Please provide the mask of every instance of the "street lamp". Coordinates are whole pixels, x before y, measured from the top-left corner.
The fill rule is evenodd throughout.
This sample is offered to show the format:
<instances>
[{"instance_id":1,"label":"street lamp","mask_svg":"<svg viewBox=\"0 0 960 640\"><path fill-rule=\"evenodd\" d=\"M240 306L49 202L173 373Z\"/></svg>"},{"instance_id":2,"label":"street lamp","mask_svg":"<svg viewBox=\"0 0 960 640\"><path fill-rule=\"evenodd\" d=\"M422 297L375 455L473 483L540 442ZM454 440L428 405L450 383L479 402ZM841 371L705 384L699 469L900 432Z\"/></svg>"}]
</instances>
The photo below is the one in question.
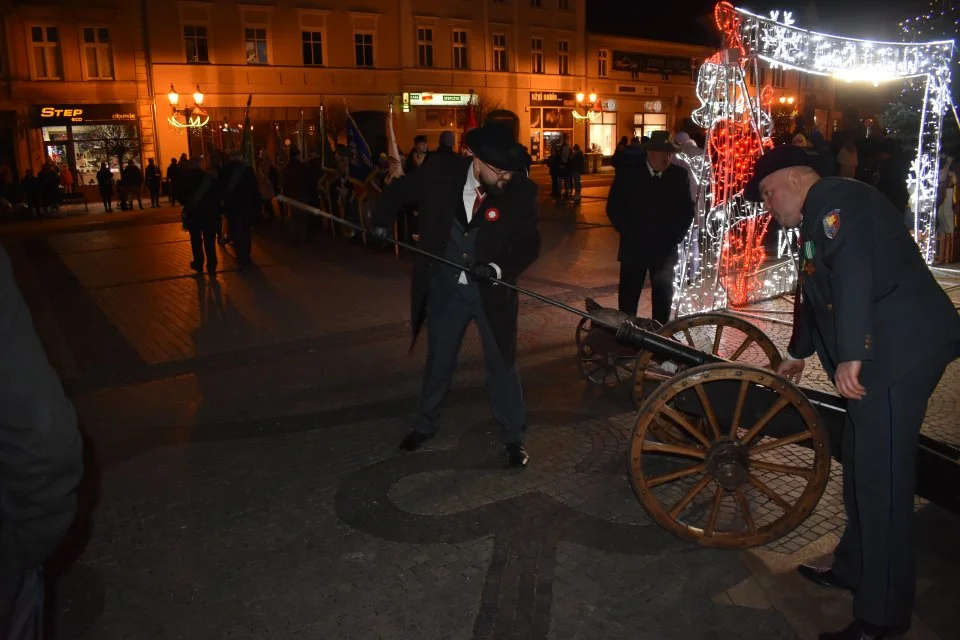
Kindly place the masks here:
<instances>
[{"instance_id":1,"label":"street lamp","mask_svg":"<svg viewBox=\"0 0 960 640\"><path fill-rule=\"evenodd\" d=\"M172 126L179 128L199 128L205 126L209 121L209 116L203 111L201 107L204 101L205 97L198 84L195 92L193 93L194 105L180 108L178 106L180 95L176 90L172 82L167 96L171 107L172 115L168 117L168 123ZM177 116L182 116L183 120L179 120ZM200 115L193 115L198 111Z\"/></svg>"},{"instance_id":2,"label":"street lamp","mask_svg":"<svg viewBox=\"0 0 960 640\"><path fill-rule=\"evenodd\" d=\"M795 97L791 96L781 96L779 99L780 104L793 105L795 101Z\"/></svg>"}]
</instances>

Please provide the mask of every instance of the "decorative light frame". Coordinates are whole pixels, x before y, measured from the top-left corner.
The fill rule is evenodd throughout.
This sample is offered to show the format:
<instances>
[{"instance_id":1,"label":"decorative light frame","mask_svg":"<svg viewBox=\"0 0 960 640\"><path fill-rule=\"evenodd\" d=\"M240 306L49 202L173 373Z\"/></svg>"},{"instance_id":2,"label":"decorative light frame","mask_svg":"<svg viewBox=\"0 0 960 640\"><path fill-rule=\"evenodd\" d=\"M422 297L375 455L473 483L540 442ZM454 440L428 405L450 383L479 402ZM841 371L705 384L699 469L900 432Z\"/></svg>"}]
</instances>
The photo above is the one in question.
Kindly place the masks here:
<instances>
[{"instance_id":1,"label":"decorative light frame","mask_svg":"<svg viewBox=\"0 0 960 640\"><path fill-rule=\"evenodd\" d=\"M167 119L168 124L173 127L179 129L198 129L207 125L210 121L210 117L202 108L205 97L198 84L196 90L193 94L194 101L194 105L190 107L178 108L179 94L176 90L172 82L167 97L171 107L172 113ZM182 121L177 118L182 116Z\"/></svg>"},{"instance_id":2,"label":"decorative light frame","mask_svg":"<svg viewBox=\"0 0 960 640\"><path fill-rule=\"evenodd\" d=\"M775 66L847 81L868 81L876 85L885 81L918 78L926 80L917 156L907 181L914 212L913 232L922 256L931 265L935 254L936 197L942 117L947 108L953 108L949 88L953 40L919 43L874 42L819 33L795 27L791 12L772 11L768 19L723 2L715 6L715 21L724 38L723 49L705 61L698 73L696 92L702 105L692 113L693 120L708 132L703 156L677 155L690 166L697 184L696 215L692 226L680 247L681 257L675 271L674 314L682 315L754 302L792 292L796 285L795 234L787 234L778 241L778 260L760 269L757 251L770 216L761 205L744 201L742 188L762 150L771 146L773 87L765 86L750 94L745 81L745 70L750 64L756 73L759 59Z\"/></svg>"}]
</instances>

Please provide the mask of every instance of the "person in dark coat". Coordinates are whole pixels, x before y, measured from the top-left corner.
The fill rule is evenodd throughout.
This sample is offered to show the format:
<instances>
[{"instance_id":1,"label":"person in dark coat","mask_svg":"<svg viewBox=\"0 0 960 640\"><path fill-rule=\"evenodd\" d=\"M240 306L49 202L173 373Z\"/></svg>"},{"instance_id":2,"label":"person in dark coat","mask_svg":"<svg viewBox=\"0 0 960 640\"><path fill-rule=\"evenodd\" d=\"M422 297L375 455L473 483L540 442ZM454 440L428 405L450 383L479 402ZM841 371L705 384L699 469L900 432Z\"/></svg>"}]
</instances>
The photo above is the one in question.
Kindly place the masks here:
<instances>
[{"instance_id":1,"label":"person in dark coat","mask_svg":"<svg viewBox=\"0 0 960 640\"><path fill-rule=\"evenodd\" d=\"M516 292L496 284L498 280L513 283L539 256L540 237L537 225L538 192L536 185L523 174L525 163L522 148L514 141L512 127L492 121L468 132L466 142L475 157L438 156L409 175L394 180L384 191L375 209L373 237L386 238L403 206L420 202L422 249L432 254L443 256L463 266L461 270L438 264L419 254L415 256L411 292L411 324L414 341L426 319L428 351L418 414L413 428L400 445L403 450L415 450L436 433L439 410L452 379L465 330L471 321L476 322L482 340L487 382L494 416L501 426L501 436L511 466L524 467L530 459L523 445L526 415L516 363L518 300Z\"/></svg>"},{"instance_id":2,"label":"person in dark coat","mask_svg":"<svg viewBox=\"0 0 960 640\"><path fill-rule=\"evenodd\" d=\"M56 372L50 364L33 327L30 313L14 279L9 258L0 244L0 352L3 356L0 360L0 638L15 640L39 640L42 605L42 565L66 535L76 512L76 490L83 472L82 445L74 409L64 392Z\"/></svg>"},{"instance_id":3,"label":"person in dark coat","mask_svg":"<svg viewBox=\"0 0 960 640\"><path fill-rule=\"evenodd\" d=\"M147 166L144 171L145 182L150 193L152 208L159 208L160 193L162 180L160 168L154 162L154 158L149 158Z\"/></svg>"},{"instance_id":4,"label":"person in dark coat","mask_svg":"<svg viewBox=\"0 0 960 640\"><path fill-rule=\"evenodd\" d=\"M439 137L439 143L437 149L429 154L428 155L428 159L434 155L457 155L453 148L455 141L455 137L452 131L447 130L442 132Z\"/></svg>"},{"instance_id":5,"label":"person in dark coat","mask_svg":"<svg viewBox=\"0 0 960 640\"><path fill-rule=\"evenodd\" d=\"M841 450L847 527L836 549L831 569L800 565L800 574L819 585L853 590L854 623L840 632L820 634L820 639L898 638L911 624L916 586L916 552L913 520L918 436L929 400L948 363L960 355L960 315L932 275L902 221L901 213L875 188L852 179L818 176L815 158L798 147L786 146L770 150L756 162L755 173L744 192L746 199L764 202L781 227L800 229L800 279L795 299L794 326L786 358L777 373L799 383L805 359L816 353L840 395L848 400Z\"/></svg>"},{"instance_id":6,"label":"person in dark coat","mask_svg":"<svg viewBox=\"0 0 960 640\"><path fill-rule=\"evenodd\" d=\"M687 233L694 216L694 207L690 197L689 177L686 169L671 163L679 147L673 143L667 131L654 131L651 140L644 148L628 148L622 151L608 198L606 214L620 235L618 258L621 264L618 297L619 309L632 317L636 316L644 281L649 272L651 283L652 317L663 325L669 320L673 297L674 270L678 260L678 245Z\"/></svg>"},{"instance_id":7,"label":"person in dark coat","mask_svg":"<svg viewBox=\"0 0 960 640\"><path fill-rule=\"evenodd\" d=\"M114 179L111 171L105 162L101 162L101 166L96 175L99 193L103 202L105 208L105 212L112 212L113 185Z\"/></svg>"},{"instance_id":8,"label":"person in dark coat","mask_svg":"<svg viewBox=\"0 0 960 640\"><path fill-rule=\"evenodd\" d=\"M179 167L176 158L172 158L167 170L168 196L170 205L176 204L177 200L176 187L177 189L177 176L179 171Z\"/></svg>"},{"instance_id":9,"label":"person in dark coat","mask_svg":"<svg viewBox=\"0 0 960 640\"><path fill-rule=\"evenodd\" d=\"M27 205L31 215L35 215L38 219L42 217L39 179L35 176L32 169L26 169L22 184L23 198Z\"/></svg>"},{"instance_id":10,"label":"person in dark coat","mask_svg":"<svg viewBox=\"0 0 960 640\"><path fill-rule=\"evenodd\" d=\"M124 187L125 197L125 201L121 203L121 209L133 210L133 197L136 196L140 211L143 209L141 193L144 180L143 173L131 158L123 170L121 178Z\"/></svg>"},{"instance_id":11,"label":"person in dark coat","mask_svg":"<svg viewBox=\"0 0 960 640\"><path fill-rule=\"evenodd\" d=\"M314 176L309 165L301 161L301 152L296 148L292 148L290 154L290 161L282 170L283 195L303 203L310 204L317 198L317 180ZM309 225L308 214L299 208L290 207L290 226L294 241L306 241L312 239Z\"/></svg>"},{"instance_id":12,"label":"person in dark coat","mask_svg":"<svg viewBox=\"0 0 960 640\"><path fill-rule=\"evenodd\" d=\"M215 274L218 262L216 237L221 228L220 211L221 196L218 190L217 179L212 173L204 170L199 158L191 158L179 174L178 196L184 202L182 215L184 228L189 232L193 259L190 265L197 273L202 273L205 261L208 273Z\"/></svg>"},{"instance_id":13,"label":"person in dark coat","mask_svg":"<svg viewBox=\"0 0 960 640\"><path fill-rule=\"evenodd\" d=\"M218 177L218 190L221 195L225 215L228 221L228 226L235 250L238 265L241 269L250 264L251 236L251 226L254 218L260 211L260 192L256 176L252 168L244 162L242 154L238 152L231 154L229 161L220 171Z\"/></svg>"}]
</instances>

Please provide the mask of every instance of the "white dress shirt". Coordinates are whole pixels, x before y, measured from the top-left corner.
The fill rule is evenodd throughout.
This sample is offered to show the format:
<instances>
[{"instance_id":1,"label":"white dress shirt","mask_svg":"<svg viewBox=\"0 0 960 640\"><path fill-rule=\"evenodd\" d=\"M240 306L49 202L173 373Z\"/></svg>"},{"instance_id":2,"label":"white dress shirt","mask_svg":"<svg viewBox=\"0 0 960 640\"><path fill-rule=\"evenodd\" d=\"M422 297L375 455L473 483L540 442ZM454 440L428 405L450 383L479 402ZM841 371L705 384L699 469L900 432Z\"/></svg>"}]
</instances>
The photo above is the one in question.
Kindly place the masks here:
<instances>
[{"instance_id":1,"label":"white dress shirt","mask_svg":"<svg viewBox=\"0 0 960 640\"><path fill-rule=\"evenodd\" d=\"M474 165L472 162L467 169L467 177L463 191L463 201L467 223L470 224L472 220L474 207L477 198L486 197L479 194L478 189L481 185L474 173ZM464 285L468 284L466 272L462 271L457 283ZM494 263L490 263L495 270L497 279L500 279L502 273L498 265Z\"/></svg>"}]
</instances>

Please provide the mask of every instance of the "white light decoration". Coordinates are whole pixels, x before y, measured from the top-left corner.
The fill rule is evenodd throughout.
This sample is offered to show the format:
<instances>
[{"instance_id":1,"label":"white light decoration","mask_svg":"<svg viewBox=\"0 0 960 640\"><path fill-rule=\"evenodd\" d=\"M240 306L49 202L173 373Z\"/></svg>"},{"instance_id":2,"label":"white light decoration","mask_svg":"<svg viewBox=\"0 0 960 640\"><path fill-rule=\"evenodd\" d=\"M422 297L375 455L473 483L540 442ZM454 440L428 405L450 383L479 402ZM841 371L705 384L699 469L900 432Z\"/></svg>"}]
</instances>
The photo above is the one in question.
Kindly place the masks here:
<instances>
[{"instance_id":1,"label":"white light decoration","mask_svg":"<svg viewBox=\"0 0 960 640\"><path fill-rule=\"evenodd\" d=\"M773 66L854 82L878 83L894 79L923 78L926 85L918 152L907 181L915 213L914 236L925 260L931 264L935 253L935 208L942 115L951 104L949 88L953 42L905 43L874 42L822 34L795 27L791 12L772 11L768 19L721 2L714 9L717 25L724 35L724 49L705 61L698 73L696 92L702 105L691 114L694 121L708 132L704 156L680 156L690 166L698 186L695 221L680 247L681 255L675 273L674 314L681 315L755 302L795 290L797 271L795 259L797 233L779 233L776 258L766 257L759 242L770 220L761 205L744 201L742 188L762 150L771 146L773 88L760 86L752 96L745 83L745 69L761 60Z\"/></svg>"}]
</instances>

